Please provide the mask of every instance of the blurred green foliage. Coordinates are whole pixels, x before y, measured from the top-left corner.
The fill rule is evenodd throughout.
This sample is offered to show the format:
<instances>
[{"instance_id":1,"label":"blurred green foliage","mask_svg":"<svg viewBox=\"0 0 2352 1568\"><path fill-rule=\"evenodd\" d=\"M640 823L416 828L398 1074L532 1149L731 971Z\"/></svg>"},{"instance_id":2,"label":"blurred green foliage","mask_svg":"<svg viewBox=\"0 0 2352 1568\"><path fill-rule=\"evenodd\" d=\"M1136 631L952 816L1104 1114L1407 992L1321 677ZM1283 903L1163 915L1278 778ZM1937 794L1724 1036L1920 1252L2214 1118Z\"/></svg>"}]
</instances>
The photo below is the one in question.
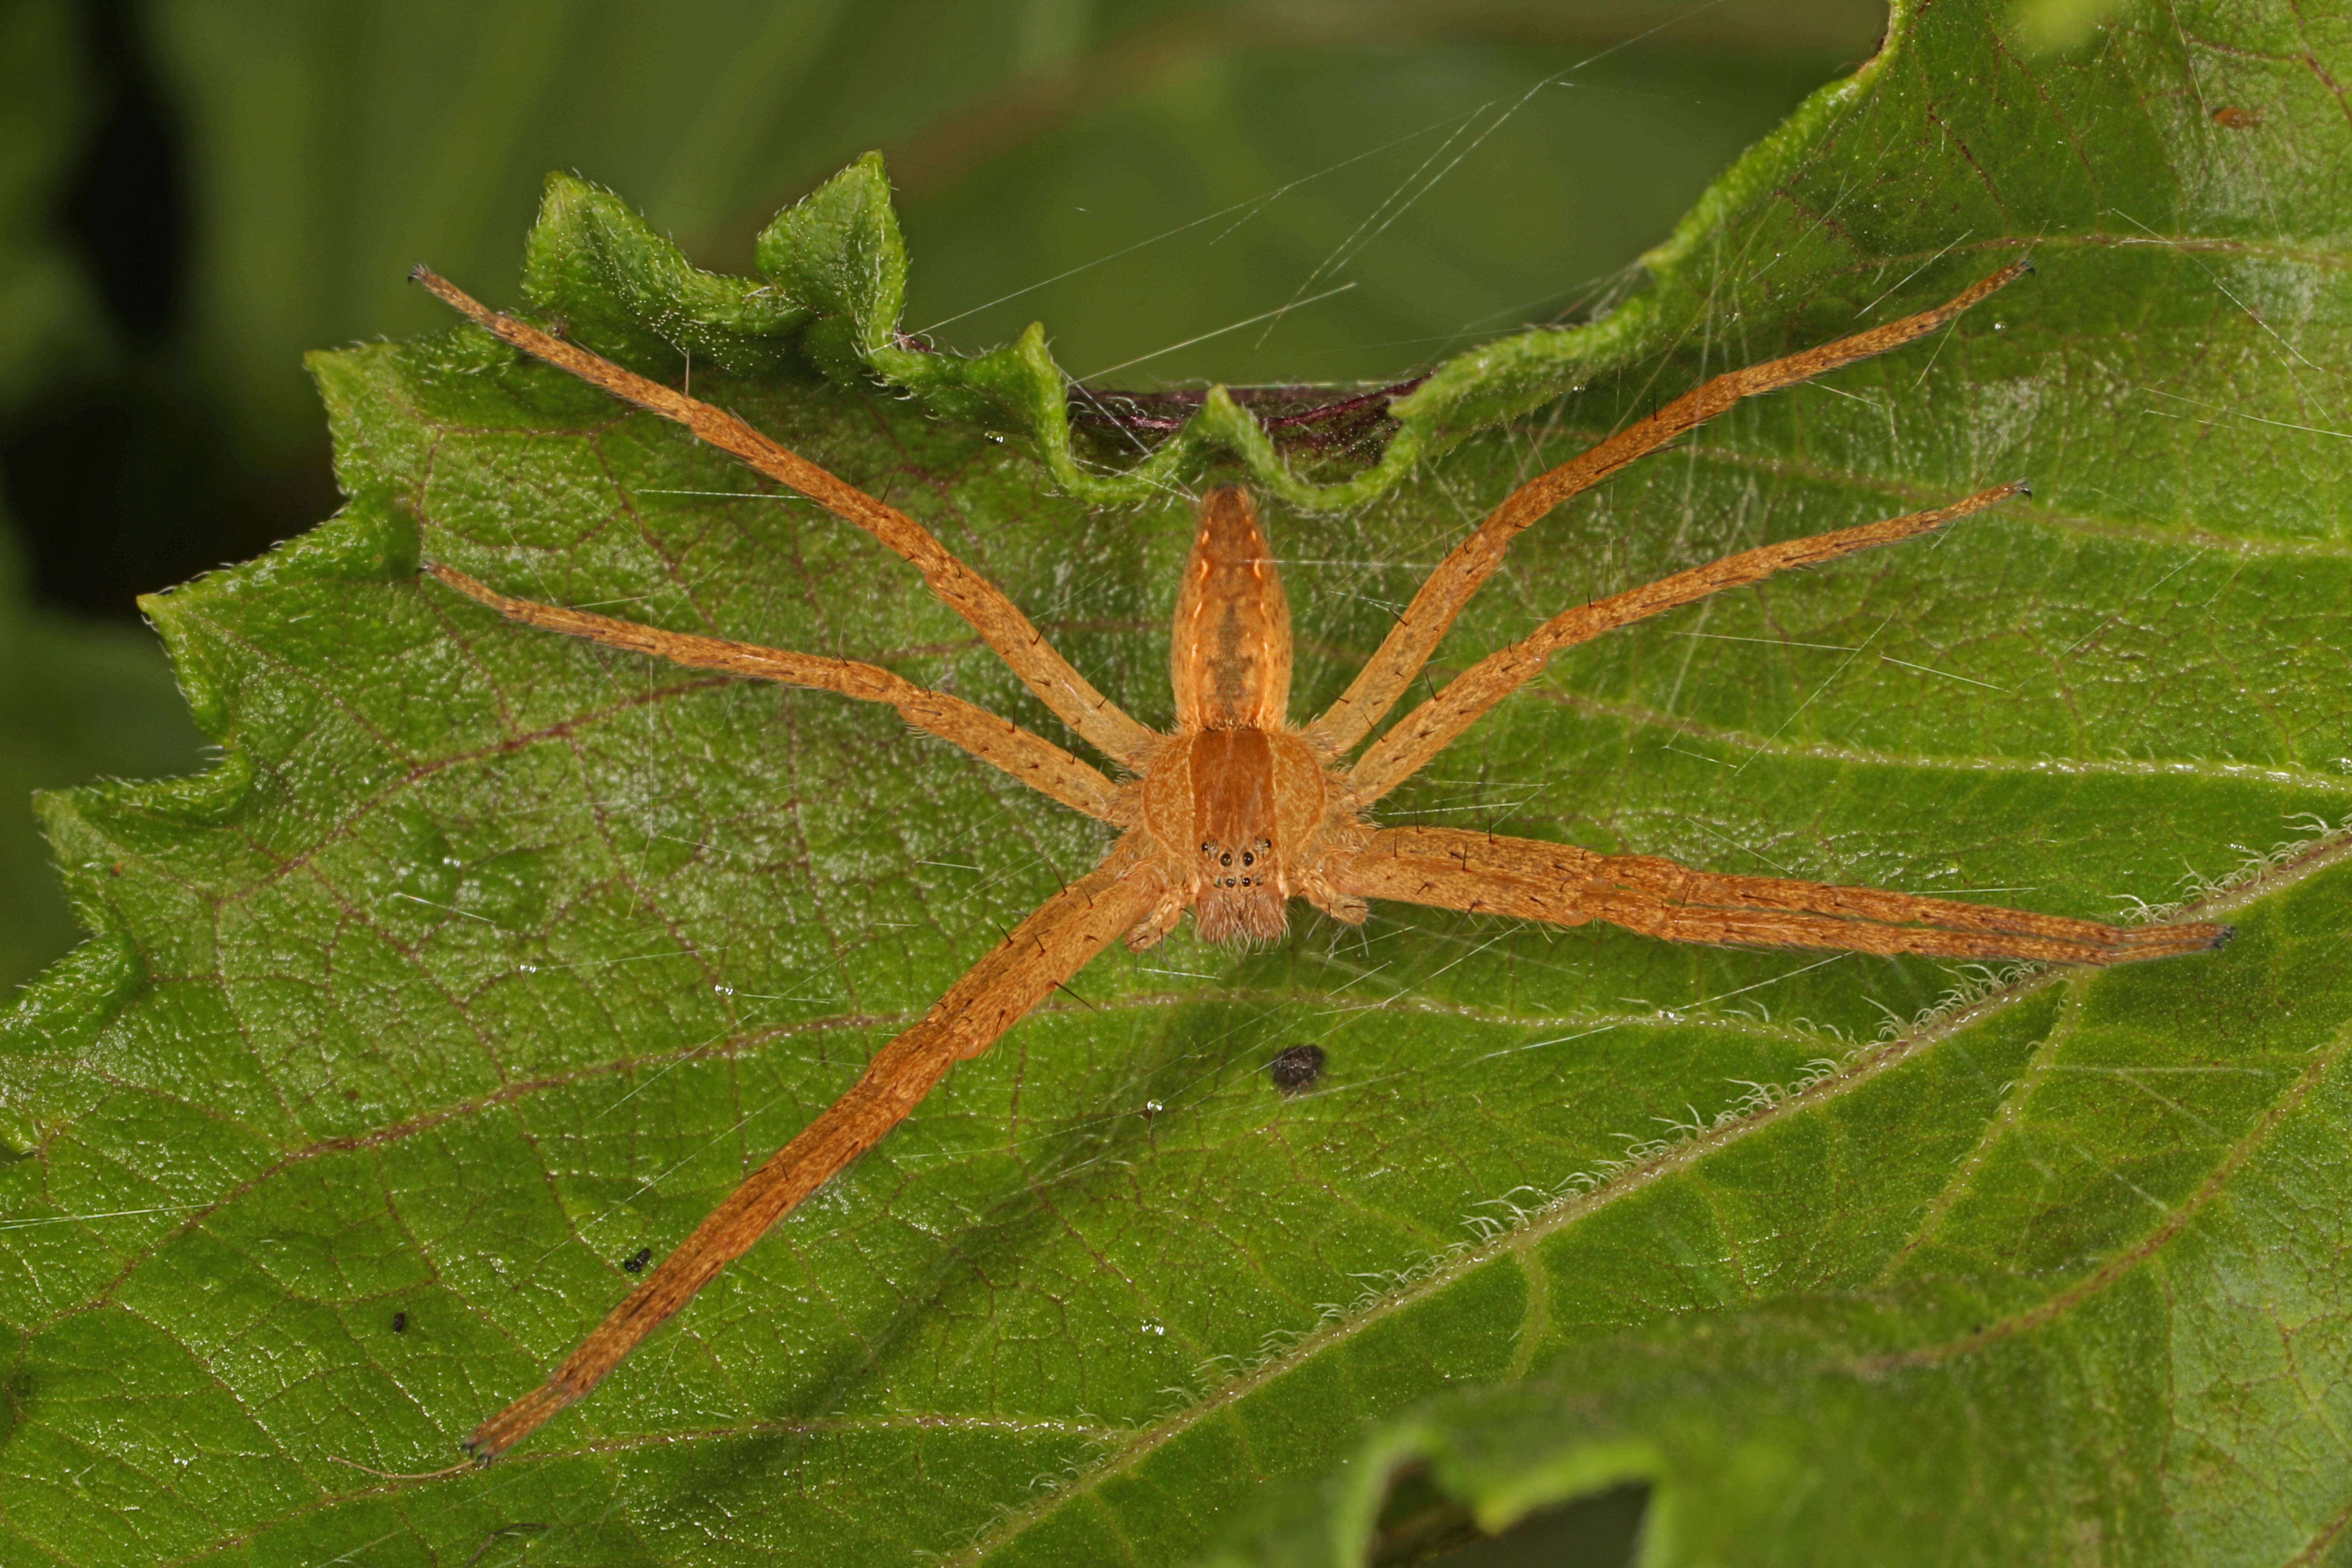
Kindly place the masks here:
<instances>
[{"instance_id":1,"label":"blurred green foliage","mask_svg":"<svg viewBox=\"0 0 2352 1568\"><path fill-rule=\"evenodd\" d=\"M199 740L152 639L121 626L87 625L32 605L26 590L6 506L0 500L0 994L12 989L68 947L77 934L29 807L30 793L110 774L142 776L183 772L195 764ZM35 404L57 381L107 363L116 351L101 307L51 220L51 210L77 143L93 117L72 11L60 4L20 4L0 8L0 422Z\"/></svg>"},{"instance_id":2,"label":"blurred green foliage","mask_svg":"<svg viewBox=\"0 0 2352 1568\"><path fill-rule=\"evenodd\" d=\"M69 254L53 234L49 213L67 164L89 117L71 15L65 5L18 5L0 11L0 412L14 411L69 363L95 359L105 350L100 309Z\"/></svg>"},{"instance_id":3,"label":"blurred green foliage","mask_svg":"<svg viewBox=\"0 0 2352 1568\"><path fill-rule=\"evenodd\" d=\"M706 0L652 8L621 0L427 5L165 1L153 12L162 58L188 112L200 214L192 343L253 443L268 448L317 440L315 405L296 368L309 349L436 324L435 308L404 282L415 261L494 293L514 276L544 174L564 169L623 193L705 266L742 269L757 226L867 147L887 150L919 268L908 324L915 330L1201 219L1198 229L961 322L946 342L985 347L1045 319L1066 366L1080 375L1281 304L1337 252L1358 298L1305 314L1253 355L1248 336L1150 370L1232 380L1381 376L1553 310L1662 236L1711 175L1829 75L1867 54L1882 17L1867 0L1694 6L1650 0L1465 6L1442 0L1224 5L1148 1ZM1388 205L1419 171L1434 188L1400 211ZM1498 109L1526 96L1524 109L1482 141Z\"/></svg>"}]
</instances>

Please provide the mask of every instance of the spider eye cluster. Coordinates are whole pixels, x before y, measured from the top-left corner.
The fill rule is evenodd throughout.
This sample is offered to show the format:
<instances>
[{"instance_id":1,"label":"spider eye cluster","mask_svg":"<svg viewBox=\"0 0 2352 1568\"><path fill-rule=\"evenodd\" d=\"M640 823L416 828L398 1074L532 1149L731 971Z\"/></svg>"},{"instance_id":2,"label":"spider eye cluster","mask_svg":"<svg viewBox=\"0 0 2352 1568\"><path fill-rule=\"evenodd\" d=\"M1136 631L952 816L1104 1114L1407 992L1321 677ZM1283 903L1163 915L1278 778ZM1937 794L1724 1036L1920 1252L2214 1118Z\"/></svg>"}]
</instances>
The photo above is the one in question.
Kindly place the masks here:
<instances>
[{"instance_id":1,"label":"spider eye cluster","mask_svg":"<svg viewBox=\"0 0 2352 1568\"><path fill-rule=\"evenodd\" d=\"M1202 856L1213 862L1214 868L1208 879L1210 887L1245 888L1261 885L1266 881L1265 872L1259 869L1260 862L1271 859L1272 842L1269 837L1261 837L1235 852L1213 840L1203 840L1200 847ZM1234 874L1237 853L1239 863L1239 874Z\"/></svg>"}]
</instances>

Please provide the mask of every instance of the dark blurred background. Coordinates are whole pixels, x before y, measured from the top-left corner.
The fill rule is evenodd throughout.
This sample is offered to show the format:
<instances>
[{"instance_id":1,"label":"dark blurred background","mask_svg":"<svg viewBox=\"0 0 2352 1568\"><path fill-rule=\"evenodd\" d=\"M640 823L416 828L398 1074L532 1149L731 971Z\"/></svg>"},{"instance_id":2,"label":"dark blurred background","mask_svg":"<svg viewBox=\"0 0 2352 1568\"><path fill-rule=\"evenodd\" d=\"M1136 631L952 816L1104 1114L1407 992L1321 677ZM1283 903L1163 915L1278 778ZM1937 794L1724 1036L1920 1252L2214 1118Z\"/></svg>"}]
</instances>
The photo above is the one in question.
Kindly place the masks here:
<instances>
[{"instance_id":1,"label":"dark blurred background","mask_svg":"<svg viewBox=\"0 0 2352 1568\"><path fill-rule=\"evenodd\" d=\"M1574 315L1667 229L1714 174L1815 88L1868 57L1884 23L1877 0L1305 0L1224 5L1184 0L0 0L0 986L24 980L74 939L25 801L33 787L190 770L201 751L134 597L263 551L335 508L324 425L299 360L304 350L441 327L447 316L404 281L422 259L492 300L509 302L544 173L570 168L620 191L707 267L743 270L760 225L861 151L886 150L915 262L908 326L953 349L988 346L1042 319L1066 370L1116 385L1398 379L1485 337ZM1301 300L1276 325L1216 330Z\"/></svg>"}]
</instances>

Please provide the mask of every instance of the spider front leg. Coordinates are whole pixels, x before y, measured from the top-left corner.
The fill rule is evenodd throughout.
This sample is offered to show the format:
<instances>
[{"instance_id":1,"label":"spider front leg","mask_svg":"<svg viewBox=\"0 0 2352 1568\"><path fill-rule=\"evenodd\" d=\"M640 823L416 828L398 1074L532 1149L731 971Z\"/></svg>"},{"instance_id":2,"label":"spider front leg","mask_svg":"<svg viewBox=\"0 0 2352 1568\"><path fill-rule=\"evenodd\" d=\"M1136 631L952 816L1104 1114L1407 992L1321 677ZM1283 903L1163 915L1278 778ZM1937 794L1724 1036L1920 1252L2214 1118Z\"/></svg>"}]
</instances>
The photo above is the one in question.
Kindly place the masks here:
<instances>
[{"instance_id":1,"label":"spider front leg","mask_svg":"<svg viewBox=\"0 0 2352 1568\"><path fill-rule=\"evenodd\" d=\"M517 622L662 658L679 665L819 689L891 705L906 719L1057 801L1099 820L1123 822L1125 814L1118 787L1090 764L1011 721L950 694L921 688L880 667L701 636L677 633L584 611L511 597L444 564L427 563L423 569L436 580Z\"/></svg>"},{"instance_id":2,"label":"spider front leg","mask_svg":"<svg viewBox=\"0 0 2352 1568\"><path fill-rule=\"evenodd\" d=\"M1587 450L1518 487L1433 571L1375 653L1340 697L1305 730L1310 744L1333 754L1345 752L1360 741L1406 691L1465 605L1499 565L1511 540L1556 507L1749 396L1793 386L1838 368L1891 351L1939 330L2031 268L2021 260L1984 279L1940 306L1810 350L1718 375Z\"/></svg>"},{"instance_id":3,"label":"spider front leg","mask_svg":"<svg viewBox=\"0 0 2352 1568\"><path fill-rule=\"evenodd\" d=\"M411 278L501 341L632 404L681 425L700 440L739 459L760 474L791 488L861 529L917 569L935 595L961 616L1040 700L1079 735L1121 763L1130 763L1150 747L1154 735L1088 683L999 588L961 560L913 519L786 448L732 414L645 377L513 317L490 310L421 265Z\"/></svg>"},{"instance_id":4,"label":"spider front leg","mask_svg":"<svg viewBox=\"0 0 2352 1568\"><path fill-rule=\"evenodd\" d=\"M1163 883L1144 835L1131 833L1118 841L1100 865L1035 910L956 983L919 1022L885 1045L852 1088L742 1184L589 1335L541 1385L482 1423L465 1441L468 1451L484 1463L495 1458L569 1405L584 1396L640 1342L777 1222L902 1121L957 1062L979 1055L1160 901Z\"/></svg>"},{"instance_id":5,"label":"spider front leg","mask_svg":"<svg viewBox=\"0 0 2352 1568\"><path fill-rule=\"evenodd\" d=\"M2022 481L1990 489L1948 506L1744 552L1562 613L1527 637L1482 659L1403 718L1364 752L1347 775L1352 801L1360 810L1417 773L1494 705L1538 673L1554 653L1644 618L1788 570L1824 563L1856 552L1923 535L2028 490Z\"/></svg>"},{"instance_id":6,"label":"spider front leg","mask_svg":"<svg viewBox=\"0 0 2352 1568\"><path fill-rule=\"evenodd\" d=\"M1358 895L1574 926L1597 920L1667 940L1704 943L2103 965L2209 950L2227 941L2231 928L2207 922L2126 927L1873 889L1703 872L1660 858L1606 856L1574 847L1451 829L1411 827L1381 830L1338 877Z\"/></svg>"}]
</instances>

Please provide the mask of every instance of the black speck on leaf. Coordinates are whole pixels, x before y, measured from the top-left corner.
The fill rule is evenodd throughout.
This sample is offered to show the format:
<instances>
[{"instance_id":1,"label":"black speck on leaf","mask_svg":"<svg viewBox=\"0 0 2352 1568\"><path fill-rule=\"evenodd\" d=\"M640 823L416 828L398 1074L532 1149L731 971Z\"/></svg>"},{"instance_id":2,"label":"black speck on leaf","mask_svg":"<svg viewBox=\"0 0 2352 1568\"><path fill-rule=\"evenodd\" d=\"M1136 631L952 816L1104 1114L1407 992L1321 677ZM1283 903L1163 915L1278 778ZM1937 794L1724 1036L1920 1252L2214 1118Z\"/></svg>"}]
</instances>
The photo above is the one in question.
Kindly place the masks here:
<instances>
[{"instance_id":1,"label":"black speck on leaf","mask_svg":"<svg viewBox=\"0 0 2352 1568\"><path fill-rule=\"evenodd\" d=\"M1326 1053L1318 1046L1308 1044L1290 1047L1279 1053L1270 1064L1269 1070L1275 1087L1286 1096L1297 1094L1312 1087L1320 1077L1326 1059Z\"/></svg>"}]
</instances>

